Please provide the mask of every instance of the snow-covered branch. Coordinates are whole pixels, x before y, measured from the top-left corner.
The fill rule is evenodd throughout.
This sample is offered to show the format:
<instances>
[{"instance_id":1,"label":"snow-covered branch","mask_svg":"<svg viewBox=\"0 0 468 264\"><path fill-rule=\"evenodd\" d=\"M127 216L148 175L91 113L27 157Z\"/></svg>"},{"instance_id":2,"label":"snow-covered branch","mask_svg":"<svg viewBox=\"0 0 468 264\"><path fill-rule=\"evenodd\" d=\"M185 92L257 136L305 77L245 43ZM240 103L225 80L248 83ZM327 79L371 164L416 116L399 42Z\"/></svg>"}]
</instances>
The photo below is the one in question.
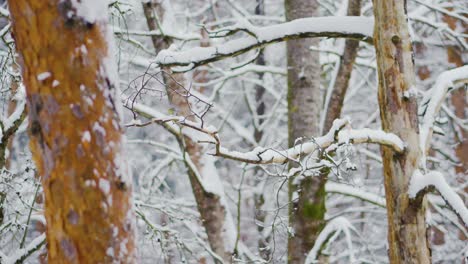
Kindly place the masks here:
<instances>
[{"instance_id":1,"label":"snow-covered branch","mask_svg":"<svg viewBox=\"0 0 468 264\"><path fill-rule=\"evenodd\" d=\"M386 203L385 198L375 194L352 186L348 184L345 184L328 181L325 186L326 193L335 193L353 197L360 199L381 207L386 207Z\"/></svg>"},{"instance_id":2,"label":"snow-covered branch","mask_svg":"<svg viewBox=\"0 0 468 264\"><path fill-rule=\"evenodd\" d=\"M313 247L310 252L309 252L305 261L305 264L317 263L317 258L321 250L325 244L332 242L333 239L330 237L334 236L334 238L342 232L345 234L347 243L349 248L350 256L349 254L350 262L348 263L354 263L355 258L353 252L351 236L350 230L355 230L351 223L347 219L343 217L338 217L331 220L325 227L322 231L317 238Z\"/></svg>"},{"instance_id":3,"label":"snow-covered branch","mask_svg":"<svg viewBox=\"0 0 468 264\"><path fill-rule=\"evenodd\" d=\"M433 186L439 192L441 196L447 203L463 221L466 227L468 227L468 210L463 201L460 197L448 184L445 180L443 175L439 172L435 171L431 171L423 175L420 170L416 170L411 178L410 185L408 190L410 198L415 198L422 191L426 189L426 187Z\"/></svg>"},{"instance_id":4,"label":"snow-covered branch","mask_svg":"<svg viewBox=\"0 0 468 264\"><path fill-rule=\"evenodd\" d=\"M166 31L163 33L159 30L151 30L147 31L141 30L127 30L117 27L113 27L113 31L115 35L123 35L144 36L155 36L166 37L177 40L185 41L200 40L202 36L195 34L180 34Z\"/></svg>"},{"instance_id":5,"label":"snow-covered branch","mask_svg":"<svg viewBox=\"0 0 468 264\"><path fill-rule=\"evenodd\" d=\"M439 75L434 86L426 95L423 101L423 107L425 107L423 120L420 129L420 147L424 158L429 145L429 143L431 140L434 122L448 91L453 87L455 83L459 82L463 82L468 83L468 65L466 65L461 67L446 71Z\"/></svg>"},{"instance_id":6,"label":"snow-covered branch","mask_svg":"<svg viewBox=\"0 0 468 264\"><path fill-rule=\"evenodd\" d=\"M327 134L321 137L314 138L304 143L295 146L286 150L276 150L269 148L258 147L251 151L245 152L231 151L220 146L219 138L215 136L216 151L215 155L244 162L256 164L281 164L291 160L295 160L300 157L307 155L319 149L323 149L334 150L338 145L345 144L349 142L360 143L375 143L390 146L397 152L402 152L404 149L404 144L396 135L379 130L361 129L356 130L350 129L342 129L349 124L349 120L345 119L339 119L334 121L333 126Z\"/></svg>"},{"instance_id":7,"label":"snow-covered branch","mask_svg":"<svg viewBox=\"0 0 468 264\"><path fill-rule=\"evenodd\" d=\"M338 133L338 137L339 143L345 143L350 142L355 144L362 143L375 143L392 147L395 151L399 153L403 152L405 147L403 141L399 137L394 134L385 132L381 130L377 130L373 129L364 128L362 129L357 129L355 130L351 129L347 130L343 130Z\"/></svg>"},{"instance_id":8,"label":"snow-covered branch","mask_svg":"<svg viewBox=\"0 0 468 264\"><path fill-rule=\"evenodd\" d=\"M189 70L201 65L221 60L227 57L233 57L251 50L262 47L268 44L294 39L315 37L346 38L352 38L362 40L372 44L373 26L373 19L364 17L314 17L299 19L275 25L263 27L258 27L250 25L247 27L242 27L242 31L247 31L250 36L239 38L217 46L207 47L197 47L182 51L164 50L159 53L156 58L156 63L165 66L190 66L185 70ZM229 31L236 31L232 27Z\"/></svg>"},{"instance_id":9,"label":"snow-covered branch","mask_svg":"<svg viewBox=\"0 0 468 264\"><path fill-rule=\"evenodd\" d=\"M172 133L177 134L181 133L190 138L195 142L212 144L216 147L213 155L248 163L255 164L282 164L288 161L297 159L312 153L317 150L324 149L331 151L335 150L339 145L350 143L374 143L388 146L393 148L396 152L400 153L404 151L404 144L400 138L396 135L379 130L363 129L344 129L349 123L349 119L339 119L335 120L331 129L326 135L314 138L306 142L299 144L294 147L284 150L277 150L270 148L259 147L247 152L232 151L222 146L217 130L212 126L205 126L201 123L190 121L183 117L171 116L166 116L151 108L138 103L134 103L131 108L151 120L145 123L134 122L129 125L140 126L155 123L162 125Z\"/></svg>"},{"instance_id":10,"label":"snow-covered branch","mask_svg":"<svg viewBox=\"0 0 468 264\"><path fill-rule=\"evenodd\" d=\"M1 263L10 264L21 263L34 252L38 250L44 245L46 241L46 237L45 233L43 233L32 241L24 248L19 249L17 250L10 256L9 257L4 254L0 252L0 257Z\"/></svg>"}]
</instances>

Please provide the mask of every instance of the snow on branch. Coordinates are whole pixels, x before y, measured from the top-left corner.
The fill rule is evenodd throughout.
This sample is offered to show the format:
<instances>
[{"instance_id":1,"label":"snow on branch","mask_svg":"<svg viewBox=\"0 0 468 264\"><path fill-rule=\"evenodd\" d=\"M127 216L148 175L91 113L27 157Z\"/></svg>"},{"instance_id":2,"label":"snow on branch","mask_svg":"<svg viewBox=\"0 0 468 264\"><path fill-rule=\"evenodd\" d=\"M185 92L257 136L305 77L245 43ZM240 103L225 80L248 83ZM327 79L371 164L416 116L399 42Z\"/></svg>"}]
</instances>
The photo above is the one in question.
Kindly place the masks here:
<instances>
[{"instance_id":1,"label":"snow on branch","mask_svg":"<svg viewBox=\"0 0 468 264\"><path fill-rule=\"evenodd\" d=\"M351 223L347 219L343 217L338 217L331 220L325 227L321 232L317 238L313 247L306 257L305 264L318 263L317 258L320 252L324 245L330 243L337 238L337 237L342 231L345 235L347 244L348 244L350 255L350 263L355 263L355 258L353 252L352 245L351 234L350 230L355 230Z\"/></svg>"},{"instance_id":2,"label":"snow on branch","mask_svg":"<svg viewBox=\"0 0 468 264\"><path fill-rule=\"evenodd\" d=\"M281 164L291 160L295 160L303 156L310 154L319 149L324 149L333 150L337 147L336 142L339 145L349 143L375 143L385 145L392 147L395 151L401 153L404 149L404 144L396 135L379 130L361 129L356 130L350 129L342 129L349 124L349 120L345 119L337 119L330 130L326 135L312 139L304 143L295 146L286 150L276 150L269 148L258 147L251 151L245 152L231 151L220 146L219 138L214 134L216 147L216 151L215 155L248 163L259 164Z\"/></svg>"},{"instance_id":3,"label":"snow on branch","mask_svg":"<svg viewBox=\"0 0 468 264\"><path fill-rule=\"evenodd\" d=\"M326 193L335 193L344 195L354 197L381 207L386 208L386 202L384 198L380 196L370 192L354 187L348 184L345 184L328 181L325 186Z\"/></svg>"},{"instance_id":4,"label":"snow on branch","mask_svg":"<svg viewBox=\"0 0 468 264\"><path fill-rule=\"evenodd\" d=\"M446 71L439 75L434 86L426 95L423 101L423 107L425 107L423 119L421 126L420 133L420 147L424 158L427 149L431 140L434 122L448 91L453 87L455 83L461 82L468 83L468 65L467 65L450 70Z\"/></svg>"},{"instance_id":5,"label":"snow on branch","mask_svg":"<svg viewBox=\"0 0 468 264\"><path fill-rule=\"evenodd\" d=\"M123 35L144 36L155 36L166 37L177 40L185 41L200 40L201 36L197 34L179 34L174 32L170 32L164 31L164 33L163 33L159 30L151 30L147 31L141 30L130 30L124 29L114 26L113 31L115 35Z\"/></svg>"},{"instance_id":6,"label":"snow on branch","mask_svg":"<svg viewBox=\"0 0 468 264\"><path fill-rule=\"evenodd\" d=\"M8 138L12 136L16 132L23 121L26 117L26 112L25 107L26 103L25 96L26 98L25 91L25 87L21 84L18 91L13 98L17 103L16 107L13 113L8 117L3 120L4 121L0 120L0 145L8 143Z\"/></svg>"},{"instance_id":7,"label":"snow on branch","mask_svg":"<svg viewBox=\"0 0 468 264\"><path fill-rule=\"evenodd\" d=\"M270 26L262 27L258 27L244 23L228 28L228 32L232 33L240 31L247 32L249 36L229 41L223 44L217 46L207 47L196 47L183 51L163 50L156 56L156 63L163 66L189 66L184 70L190 70L200 65L221 60L227 57L233 57L251 50L263 47L268 44L280 42L293 39L316 37L345 38L352 38L365 41L372 44L373 26L373 19L364 17L331 17L314 17L298 19L292 21ZM230 35L226 33L222 36Z\"/></svg>"},{"instance_id":8,"label":"snow on branch","mask_svg":"<svg viewBox=\"0 0 468 264\"><path fill-rule=\"evenodd\" d=\"M443 177L442 173L435 171L431 171L426 174L422 174L420 170L416 170L413 175L411 179L410 184L408 191L410 198L415 198L422 191L426 189L426 187L433 186L437 189L441 196L447 203L463 221L466 227L468 227L468 210L463 201L460 197L448 184Z\"/></svg>"},{"instance_id":9,"label":"snow on branch","mask_svg":"<svg viewBox=\"0 0 468 264\"><path fill-rule=\"evenodd\" d=\"M11 264L19 263L23 263L23 261L33 253L38 250L44 245L46 241L46 237L45 232L30 242L25 248L21 248L17 250L10 256L9 257L4 254L0 252L0 263Z\"/></svg>"},{"instance_id":10,"label":"snow on branch","mask_svg":"<svg viewBox=\"0 0 468 264\"><path fill-rule=\"evenodd\" d=\"M277 150L270 148L259 147L247 152L232 151L223 147L216 128L202 124L204 123L190 121L184 117L172 116L166 116L150 107L137 103L133 103L131 109L150 119L150 121L143 123L134 121L130 126L144 126L153 123L157 123L164 126L168 131L174 134L182 134L188 137L194 142L212 144L216 147L213 155L248 163L255 164L282 164L288 161L297 159L312 153L317 150L324 149L328 151L333 151L340 145L351 143L374 143L388 146L393 148L395 152L400 153L404 151L404 145L401 139L396 135L379 130L363 129L343 129L351 122L347 119L339 119L335 120L331 129L326 135L319 137L313 138L306 142L285 150Z\"/></svg>"},{"instance_id":11,"label":"snow on branch","mask_svg":"<svg viewBox=\"0 0 468 264\"><path fill-rule=\"evenodd\" d=\"M338 134L339 143L346 143L350 142L355 144L362 143L375 143L389 146L399 153L403 152L405 147L403 141L399 137L394 134L385 132L381 130L376 130L365 128L361 129L353 130L341 130Z\"/></svg>"}]
</instances>

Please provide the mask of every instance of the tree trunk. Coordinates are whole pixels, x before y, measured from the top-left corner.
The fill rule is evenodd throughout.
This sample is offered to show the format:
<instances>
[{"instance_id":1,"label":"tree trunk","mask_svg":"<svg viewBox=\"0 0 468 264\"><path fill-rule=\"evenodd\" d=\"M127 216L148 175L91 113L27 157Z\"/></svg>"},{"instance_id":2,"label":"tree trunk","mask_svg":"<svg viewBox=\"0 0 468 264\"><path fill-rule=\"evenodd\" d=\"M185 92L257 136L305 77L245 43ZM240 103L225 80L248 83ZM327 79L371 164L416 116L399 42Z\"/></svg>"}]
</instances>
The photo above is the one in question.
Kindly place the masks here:
<instances>
[{"instance_id":1,"label":"tree trunk","mask_svg":"<svg viewBox=\"0 0 468 264\"><path fill-rule=\"evenodd\" d=\"M320 89L320 72L319 53L309 50L310 46L318 46L319 39L301 39L287 41L288 92L288 125L289 147L300 144L296 139L302 137L311 137L319 134L320 113L322 106L322 95ZM325 204L325 180L320 177L308 177L297 182L292 178L289 183L289 197L290 201L289 216L289 225L293 231L288 240L288 263L304 263L307 254L312 248L317 237L324 226ZM286 17L288 21L295 19L314 16L318 16L318 2L314 0L286 0L285 5Z\"/></svg>"},{"instance_id":2,"label":"tree trunk","mask_svg":"<svg viewBox=\"0 0 468 264\"><path fill-rule=\"evenodd\" d=\"M199 212L201 216L203 225L206 231L211 249L227 263L231 262L233 252L226 248L225 220L227 214L227 210L221 201L221 197L204 189L203 185L198 178L195 171L190 169L190 165L187 162L188 174ZM193 115L188 100L189 94L185 87L186 81L182 73L172 73L170 67L163 67L163 75L167 93L169 100L176 111L178 115L186 117L190 120L193 120ZM204 151L202 147L188 137L182 137L178 139L183 152L186 152L199 173L203 171L203 165L202 158ZM154 0L142 4L149 30L156 30L160 29L158 20L162 21L164 10L162 4ZM158 52L163 49L167 49L173 41L169 37L152 36L152 40L154 48Z\"/></svg>"},{"instance_id":3,"label":"tree trunk","mask_svg":"<svg viewBox=\"0 0 468 264\"><path fill-rule=\"evenodd\" d=\"M263 233L265 229L267 216L267 212L262 208L265 204L265 197L263 191L254 192L255 216L256 222L258 222L257 226L258 236L258 251L261 258L269 262L272 253L269 244L270 240L270 236L264 237ZM254 127L254 138L257 145L261 145L261 141L265 132L260 129L265 120L264 116L266 111L266 105L264 101L264 97L266 90L263 85L257 84L253 87L255 88L256 115L258 118L258 122L253 121ZM265 0L256 0L255 15L265 15ZM260 176L264 171L257 167L254 171L254 186L259 186L262 180ZM256 60L256 65L266 65L264 49L261 49ZM264 73L260 71L257 75L258 81L263 82Z\"/></svg>"},{"instance_id":4,"label":"tree trunk","mask_svg":"<svg viewBox=\"0 0 468 264\"><path fill-rule=\"evenodd\" d=\"M114 96L118 90L116 86L118 82L106 36L108 32L106 11L107 1L99 1L92 6L103 12L92 16L92 12L83 13L90 7L84 3L56 0L31 1L26 0L9 0L14 37L27 93L31 150L41 178L45 197L45 216L47 223L48 258L50 263L135 263L134 224L131 195L131 179L121 152L123 135L116 109L120 103Z\"/></svg>"},{"instance_id":5,"label":"tree trunk","mask_svg":"<svg viewBox=\"0 0 468 264\"><path fill-rule=\"evenodd\" d=\"M408 197L409 180L417 168L421 153L419 147L418 123L416 98L412 95L408 96L403 95L415 84L415 76L412 58L412 47L408 30L405 0L386 1L382 0L374 0L375 30L374 37L377 59L379 82L378 96L383 130L398 135L406 144L405 153L397 155L390 147L382 146L382 150L388 222L389 263L431 263L431 256L426 233L425 213L426 209L424 197L419 197L413 200Z\"/></svg>"},{"instance_id":6,"label":"tree trunk","mask_svg":"<svg viewBox=\"0 0 468 264\"><path fill-rule=\"evenodd\" d=\"M322 130L323 135L331 129L334 119L340 118L345 96L347 91L354 63L358 52L359 44L359 40L346 39L345 43L344 52L341 58L340 57L339 67L336 78L330 98L328 102L324 102L329 105L326 108L326 115ZM349 0L347 14L349 16L359 16L361 9L361 0Z\"/></svg>"}]
</instances>

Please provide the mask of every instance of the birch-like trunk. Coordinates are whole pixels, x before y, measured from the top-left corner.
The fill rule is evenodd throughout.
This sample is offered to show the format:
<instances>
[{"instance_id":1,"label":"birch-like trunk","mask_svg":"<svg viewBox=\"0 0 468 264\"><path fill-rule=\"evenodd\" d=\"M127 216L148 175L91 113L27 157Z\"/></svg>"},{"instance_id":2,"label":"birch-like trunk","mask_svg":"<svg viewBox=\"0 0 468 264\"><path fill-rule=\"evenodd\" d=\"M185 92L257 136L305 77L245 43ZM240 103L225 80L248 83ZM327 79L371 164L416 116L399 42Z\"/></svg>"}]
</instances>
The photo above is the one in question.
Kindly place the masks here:
<instances>
[{"instance_id":1,"label":"birch-like trunk","mask_svg":"<svg viewBox=\"0 0 468 264\"><path fill-rule=\"evenodd\" d=\"M44 192L48 259L50 263L135 263L134 221L131 196L132 190L130 176L121 153L123 136L117 111L119 100L114 97L118 82L106 35L108 31L105 1L94 4L105 12L94 18L82 13L78 6L69 1L53 0L32 1L28 0L8 0L15 42L22 68L22 77L26 87L31 151L41 178Z\"/></svg>"},{"instance_id":2,"label":"birch-like trunk","mask_svg":"<svg viewBox=\"0 0 468 264\"><path fill-rule=\"evenodd\" d=\"M414 172L417 168L420 156L418 128L417 105L416 98L412 95L408 97L403 94L415 84L415 76L412 58L412 48L410 36L408 30L405 0L388 1L384 0L374 0L375 30L374 37L377 60L379 80L378 96L383 130L398 135L406 144L406 151L402 154L397 154L388 147L382 146L382 150L388 222L388 232L389 254L390 263L431 263L431 256L427 236L425 217L426 206L423 195L413 200L409 198L408 193L409 182Z\"/></svg>"},{"instance_id":3,"label":"birch-like trunk","mask_svg":"<svg viewBox=\"0 0 468 264\"><path fill-rule=\"evenodd\" d=\"M319 134L320 113L322 108L322 95L320 89L320 71L319 52L309 50L311 46L318 47L319 39L310 39L287 40L288 99L288 125L289 147L299 144L296 139L302 137L311 137ZM288 263L304 263L307 254L312 248L317 237L325 224L324 218L325 212L325 179L318 177L308 177L298 182L291 178L289 185L289 197L290 201L289 216L289 225L293 231L288 240ZM319 4L314 0L286 0L285 5L286 17L288 21L305 17L317 16Z\"/></svg>"}]
</instances>

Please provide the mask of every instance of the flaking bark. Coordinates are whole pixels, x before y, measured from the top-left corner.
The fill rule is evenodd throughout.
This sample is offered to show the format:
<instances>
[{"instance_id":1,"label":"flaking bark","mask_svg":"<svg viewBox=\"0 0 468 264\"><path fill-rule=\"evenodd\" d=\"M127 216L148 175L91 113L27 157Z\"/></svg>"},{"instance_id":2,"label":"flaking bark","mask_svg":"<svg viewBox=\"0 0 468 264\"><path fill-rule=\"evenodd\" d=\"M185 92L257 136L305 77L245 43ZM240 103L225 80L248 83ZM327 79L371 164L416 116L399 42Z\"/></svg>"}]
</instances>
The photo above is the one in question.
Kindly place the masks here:
<instances>
[{"instance_id":1,"label":"flaking bark","mask_svg":"<svg viewBox=\"0 0 468 264\"><path fill-rule=\"evenodd\" d=\"M122 146L122 131L115 105L112 97L115 80L107 74L105 58L110 55L105 35L107 28L107 21L90 23L77 16L69 17L76 12L70 1L50 0L37 1L25 0L9 0L9 5L15 42L22 68L22 75L26 87L31 151L41 177L45 199L45 216L47 223L47 237L48 259L50 263L135 263L134 229L131 196L132 188L124 178L129 176L123 165L124 161L119 158Z\"/></svg>"},{"instance_id":2,"label":"flaking bark","mask_svg":"<svg viewBox=\"0 0 468 264\"><path fill-rule=\"evenodd\" d=\"M425 213L426 209L424 195L413 200L408 197L409 182L418 165L420 154L418 129L417 106L416 98L412 96L408 98L404 96L404 92L409 90L415 84L415 76L412 58L412 46L408 30L405 0L386 1L382 0L374 0L375 29L374 37L377 59L379 82L378 96L383 130L394 133L406 142L406 151L402 154L397 154L387 146L382 146L383 163L388 222L389 263L431 263L431 256L426 233Z\"/></svg>"}]
</instances>

